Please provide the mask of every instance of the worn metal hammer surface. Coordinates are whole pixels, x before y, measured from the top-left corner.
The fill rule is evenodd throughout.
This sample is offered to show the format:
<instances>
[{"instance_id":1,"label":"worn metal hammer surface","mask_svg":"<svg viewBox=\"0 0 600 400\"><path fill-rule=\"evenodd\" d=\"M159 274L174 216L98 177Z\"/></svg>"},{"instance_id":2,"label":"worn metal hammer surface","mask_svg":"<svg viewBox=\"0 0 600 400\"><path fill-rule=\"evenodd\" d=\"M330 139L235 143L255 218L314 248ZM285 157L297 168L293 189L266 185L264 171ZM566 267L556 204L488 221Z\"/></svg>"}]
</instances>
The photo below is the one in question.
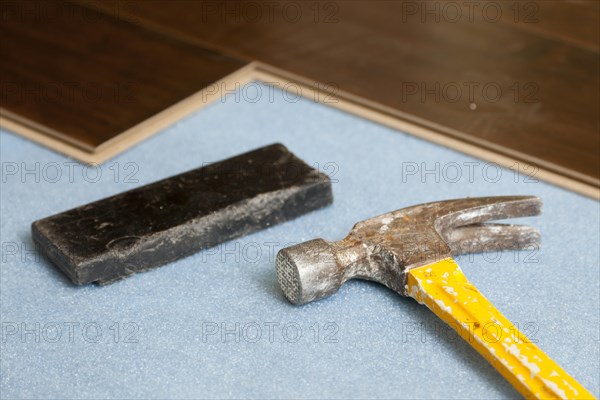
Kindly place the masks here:
<instances>
[{"instance_id":1,"label":"worn metal hammer surface","mask_svg":"<svg viewBox=\"0 0 600 400\"><path fill-rule=\"evenodd\" d=\"M279 282L287 299L294 304L303 304L334 294L345 281L354 278L376 281L404 296L409 296L424 304L454 329L482 355L526 398L594 398L590 393L513 326L466 278L451 256L471 252L521 249L539 245L540 235L535 228L518 225L492 224L485 221L537 215L541 212L541 199L531 196L507 196L459 199L429 203L398 210L357 223L347 237L337 243L316 239L283 249L277 254L276 265Z\"/></svg>"}]
</instances>

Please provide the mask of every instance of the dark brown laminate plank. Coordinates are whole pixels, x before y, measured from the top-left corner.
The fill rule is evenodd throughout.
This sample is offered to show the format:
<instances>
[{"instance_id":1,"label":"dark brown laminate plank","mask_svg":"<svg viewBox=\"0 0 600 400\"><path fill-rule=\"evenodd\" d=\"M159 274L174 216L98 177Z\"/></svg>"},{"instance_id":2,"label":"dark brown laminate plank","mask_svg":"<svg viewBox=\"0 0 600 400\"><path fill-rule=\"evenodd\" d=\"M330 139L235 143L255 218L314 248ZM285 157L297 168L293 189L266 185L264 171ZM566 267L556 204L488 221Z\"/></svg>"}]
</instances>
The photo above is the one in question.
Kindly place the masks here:
<instances>
[{"instance_id":1,"label":"dark brown laminate plank","mask_svg":"<svg viewBox=\"0 0 600 400\"><path fill-rule=\"evenodd\" d=\"M597 38L589 36L598 28L598 16L593 12L597 7L586 2L577 3L565 13L565 5L555 5L551 2L536 2L538 19L537 25L516 21L507 9L499 20L491 21L476 11L473 19L448 20L450 15L421 14L422 3L385 1L296 2L252 3L261 7L260 18L245 1L168 2L144 1L140 2L87 2L90 7L100 7L106 12L125 16L136 23L187 42L200 44L241 57L258 60L316 81L327 82L344 91L446 128L448 132L458 132L457 137L486 149L510 155L519 161L543 165L560 175L597 186L600 181L600 141L598 118L600 83ZM449 91L454 85L463 89L457 100ZM406 8L408 3L418 6L416 15ZM502 94L496 101L492 92L499 87ZM299 19L293 12L299 6L302 15ZM477 85L472 98L469 93L471 85ZM562 17L561 25L551 22Z\"/></svg>"},{"instance_id":2,"label":"dark brown laminate plank","mask_svg":"<svg viewBox=\"0 0 600 400\"><path fill-rule=\"evenodd\" d=\"M0 74L2 78L0 105L7 113L42 126L52 135L78 147L91 151L100 145L245 65L243 61L142 28L127 21L74 4L56 1L47 2L39 1L3 2L0 35Z\"/></svg>"}]
</instances>

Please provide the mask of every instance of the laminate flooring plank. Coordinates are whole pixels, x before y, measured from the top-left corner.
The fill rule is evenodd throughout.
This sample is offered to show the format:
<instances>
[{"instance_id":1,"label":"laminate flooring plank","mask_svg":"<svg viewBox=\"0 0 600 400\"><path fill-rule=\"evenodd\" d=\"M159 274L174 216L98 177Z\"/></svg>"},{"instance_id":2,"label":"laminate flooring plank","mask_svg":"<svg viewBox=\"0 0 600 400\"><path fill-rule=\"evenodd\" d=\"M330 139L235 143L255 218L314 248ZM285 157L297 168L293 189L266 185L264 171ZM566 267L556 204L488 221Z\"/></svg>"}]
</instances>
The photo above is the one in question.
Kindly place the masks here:
<instances>
[{"instance_id":1,"label":"laminate flooring plank","mask_svg":"<svg viewBox=\"0 0 600 400\"><path fill-rule=\"evenodd\" d=\"M567 6L557 6L552 2L533 2L538 6L539 21L535 27L522 27L507 10L497 22L475 11L474 18L449 22L447 13L438 18L421 14L423 3L379 1L299 2L250 3L241 1L213 2L169 1L169 8L159 1L127 2L85 2L89 5L124 16L149 29L236 56L260 61L315 81L328 83L338 89L429 122L443 133L490 150L509 155L519 161L536 164L567 177L598 187L600 183L600 136L598 132L598 110L600 106L600 60L595 33L598 26L597 6L582 2L574 3L572 12L562 12ZM551 25L562 16L564 21L552 32ZM417 12L407 8L407 3L417 7Z\"/></svg>"},{"instance_id":2,"label":"laminate flooring plank","mask_svg":"<svg viewBox=\"0 0 600 400\"><path fill-rule=\"evenodd\" d=\"M142 28L130 22L71 3L55 1L23 1L3 2L0 35L0 74L2 81L0 104L4 117L28 123L56 139L90 152L129 129L244 66L246 62Z\"/></svg>"}]
</instances>

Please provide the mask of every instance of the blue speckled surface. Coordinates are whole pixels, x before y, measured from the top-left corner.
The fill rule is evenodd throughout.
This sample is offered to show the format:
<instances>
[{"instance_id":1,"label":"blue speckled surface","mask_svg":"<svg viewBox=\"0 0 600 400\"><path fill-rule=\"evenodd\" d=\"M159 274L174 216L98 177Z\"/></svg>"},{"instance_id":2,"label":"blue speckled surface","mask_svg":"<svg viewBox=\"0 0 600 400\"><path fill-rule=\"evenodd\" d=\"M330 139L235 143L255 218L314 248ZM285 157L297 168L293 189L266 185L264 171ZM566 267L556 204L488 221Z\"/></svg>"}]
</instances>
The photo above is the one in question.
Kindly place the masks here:
<instances>
[{"instance_id":1,"label":"blue speckled surface","mask_svg":"<svg viewBox=\"0 0 600 400\"><path fill-rule=\"evenodd\" d=\"M474 283L510 319L539 343L537 344L598 397L599 392L600 226L600 203L542 182L523 182L524 178L504 169L496 182L499 169L467 156L306 100L289 103L276 91L273 102L266 96L256 103L236 102L234 96L204 109L102 166L98 183L93 169L83 176L83 167L60 155L7 132L0 133L2 167L1 214L2 263L0 292L2 329L0 386L2 398L471 398L476 399L519 397L517 393L470 347L442 325L430 311L373 283L350 282L334 297L299 308L287 304L278 289L272 254L284 245L318 237L334 240L342 238L356 221L388 211L423 202L469 196L532 194L543 197L544 215L525 220L541 229L544 244L540 250L459 258L459 264ZM273 142L281 142L302 158L332 175L335 200L331 207L106 287L74 287L53 267L31 252L30 222L78 205ZM413 169L434 171L438 162L439 173L408 175ZM35 169L38 162L40 172L21 176L23 169Z\"/></svg>"}]
</instances>

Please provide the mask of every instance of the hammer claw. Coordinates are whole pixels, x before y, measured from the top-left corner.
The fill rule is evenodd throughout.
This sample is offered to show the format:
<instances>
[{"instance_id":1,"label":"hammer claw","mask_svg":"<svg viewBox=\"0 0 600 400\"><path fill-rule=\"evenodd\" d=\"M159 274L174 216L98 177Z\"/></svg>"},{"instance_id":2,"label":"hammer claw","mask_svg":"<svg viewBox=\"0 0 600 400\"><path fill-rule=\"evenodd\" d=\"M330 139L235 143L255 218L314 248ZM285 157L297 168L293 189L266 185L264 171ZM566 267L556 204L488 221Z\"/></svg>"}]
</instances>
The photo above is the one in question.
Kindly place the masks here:
<instances>
[{"instance_id":1,"label":"hammer claw","mask_svg":"<svg viewBox=\"0 0 600 400\"><path fill-rule=\"evenodd\" d=\"M454 256L469 253L492 252L506 250L520 250L531 249L539 247L541 239L540 232L535 228L523 225L499 224L490 224L486 223L468 225L449 230L444 234L444 238L450 247Z\"/></svg>"},{"instance_id":2,"label":"hammer claw","mask_svg":"<svg viewBox=\"0 0 600 400\"><path fill-rule=\"evenodd\" d=\"M489 221L532 216L541 214L542 201L536 196L503 196L501 197L472 198L461 200L451 200L443 203L441 208L442 210L437 216L435 223L436 230L440 233L452 229L463 226L478 224Z\"/></svg>"}]
</instances>

